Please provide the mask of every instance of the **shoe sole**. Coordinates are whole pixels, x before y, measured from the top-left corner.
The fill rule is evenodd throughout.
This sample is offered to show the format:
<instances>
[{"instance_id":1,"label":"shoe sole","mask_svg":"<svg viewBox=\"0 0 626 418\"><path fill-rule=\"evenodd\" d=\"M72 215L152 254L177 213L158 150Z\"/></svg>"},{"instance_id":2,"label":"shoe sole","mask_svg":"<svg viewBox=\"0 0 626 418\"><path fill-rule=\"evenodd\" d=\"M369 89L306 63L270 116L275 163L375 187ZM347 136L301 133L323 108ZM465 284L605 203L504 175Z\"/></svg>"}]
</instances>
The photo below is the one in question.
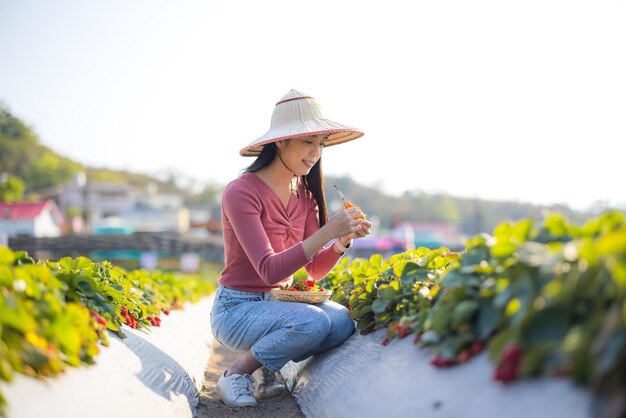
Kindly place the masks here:
<instances>
[{"instance_id":1,"label":"shoe sole","mask_svg":"<svg viewBox=\"0 0 626 418\"><path fill-rule=\"evenodd\" d=\"M288 392L288 390L283 386L279 388L275 388L270 390L258 391L254 394L257 399L266 399L275 397Z\"/></svg>"}]
</instances>

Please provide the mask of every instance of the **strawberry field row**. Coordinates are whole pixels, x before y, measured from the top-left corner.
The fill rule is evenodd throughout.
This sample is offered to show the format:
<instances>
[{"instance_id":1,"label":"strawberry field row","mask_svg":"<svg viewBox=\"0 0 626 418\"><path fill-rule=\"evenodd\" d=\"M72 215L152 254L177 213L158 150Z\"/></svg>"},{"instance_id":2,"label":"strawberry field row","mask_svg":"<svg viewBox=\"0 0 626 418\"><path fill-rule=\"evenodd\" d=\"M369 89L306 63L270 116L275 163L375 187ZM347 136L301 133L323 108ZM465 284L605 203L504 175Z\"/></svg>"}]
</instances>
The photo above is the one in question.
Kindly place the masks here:
<instances>
[{"instance_id":1,"label":"strawberry field row","mask_svg":"<svg viewBox=\"0 0 626 418\"><path fill-rule=\"evenodd\" d=\"M540 226L530 220L500 224L491 235L483 234L472 237L463 252L455 253L445 248L412 250L386 258L375 254L367 260L346 258L319 284L333 290L333 300L347 306L362 335L380 329L386 329L385 344L391 339L409 337L420 347L431 347L433 354L431 364L438 367L447 367L468 361L485 347L494 366L493 378L504 383L511 382L518 378L543 375L568 376L579 384L589 386L597 393L619 402L624 402L626 358L626 220L622 212L607 212L581 226L573 225L558 214L550 215Z\"/></svg>"},{"instance_id":2,"label":"strawberry field row","mask_svg":"<svg viewBox=\"0 0 626 418\"><path fill-rule=\"evenodd\" d=\"M68 257L55 262L33 260L24 252L15 252L5 247L0 248L0 378L10 383L16 373L37 377L53 376L62 373L67 367L94 363L101 345L109 345L108 330L123 339L122 324L138 329L148 330L153 326L160 326L160 315L182 307L186 301L193 302L214 291L214 285L200 277L142 270L126 271L107 262L97 263L83 257L73 259ZM5 401L0 393L0 415L4 414Z\"/></svg>"}]
</instances>

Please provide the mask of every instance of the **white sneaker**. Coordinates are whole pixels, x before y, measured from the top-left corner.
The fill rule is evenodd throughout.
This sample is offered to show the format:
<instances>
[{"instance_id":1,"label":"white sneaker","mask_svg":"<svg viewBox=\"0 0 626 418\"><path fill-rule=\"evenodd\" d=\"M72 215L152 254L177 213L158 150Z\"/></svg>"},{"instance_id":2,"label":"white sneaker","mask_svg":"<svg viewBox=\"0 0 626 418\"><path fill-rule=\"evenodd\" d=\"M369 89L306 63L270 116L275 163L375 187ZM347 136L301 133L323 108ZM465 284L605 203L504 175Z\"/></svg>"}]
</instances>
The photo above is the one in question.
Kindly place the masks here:
<instances>
[{"instance_id":1,"label":"white sneaker","mask_svg":"<svg viewBox=\"0 0 626 418\"><path fill-rule=\"evenodd\" d=\"M255 383L253 392L255 397L258 399L270 398L281 394L287 391L287 389L279 372L274 373L265 367L261 367L254 372L252 376L253 376Z\"/></svg>"},{"instance_id":2,"label":"white sneaker","mask_svg":"<svg viewBox=\"0 0 626 418\"><path fill-rule=\"evenodd\" d=\"M254 380L250 375L232 374L227 377L225 372L220 378L216 386L216 391L224 403L230 406L240 407L241 406L254 406L258 404L252 393L252 389Z\"/></svg>"}]
</instances>

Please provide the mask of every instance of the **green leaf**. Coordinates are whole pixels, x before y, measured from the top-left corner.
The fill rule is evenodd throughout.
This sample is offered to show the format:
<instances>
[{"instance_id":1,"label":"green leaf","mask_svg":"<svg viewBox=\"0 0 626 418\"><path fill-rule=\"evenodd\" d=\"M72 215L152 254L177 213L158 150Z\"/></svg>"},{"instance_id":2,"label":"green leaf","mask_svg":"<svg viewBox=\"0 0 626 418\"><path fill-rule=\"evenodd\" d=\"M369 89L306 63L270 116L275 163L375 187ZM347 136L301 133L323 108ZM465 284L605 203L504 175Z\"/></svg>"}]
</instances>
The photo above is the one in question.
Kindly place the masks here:
<instances>
[{"instance_id":1,"label":"green leaf","mask_svg":"<svg viewBox=\"0 0 626 418\"><path fill-rule=\"evenodd\" d=\"M8 306L0 305L0 316L2 325L6 327L10 327L20 332L24 333L28 331L32 331L37 328L37 324L31 313L30 313L20 306L15 309L11 309L10 307L13 303L7 297L7 304Z\"/></svg>"},{"instance_id":2,"label":"green leaf","mask_svg":"<svg viewBox=\"0 0 626 418\"><path fill-rule=\"evenodd\" d=\"M80 290L86 295L90 297L93 297L95 293L97 287L95 283L91 278L84 276L78 276L75 281L76 287Z\"/></svg>"},{"instance_id":3,"label":"green leaf","mask_svg":"<svg viewBox=\"0 0 626 418\"><path fill-rule=\"evenodd\" d=\"M450 310L444 307L440 306L433 311L432 320L432 324L434 332L435 330L439 334L443 334L449 323L452 315Z\"/></svg>"},{"instance_id":4,"label":"green leaf","mask_svg":"<svg viewBox=\"0 0 626 418\"><path fill-rule=\"evenodd\" d=\"M528 240L533 223L532 220L523 220L516 223L513 228L512 233L512 238L514 238L518 244L523 243Z\"/></svg>"},{"instance_id":5,"label":"green leaf","mask_svg":"<svg viewBox=\"0 0 626 418\"><path fill-rule=\"evenodd\" d=\"M526 340L530 345L561 340L564 338L567 333L568 327L567 317L564 311L556 309L545 309L536 313L528 325L526 333Z\"/></svg>"},{"instance_id":6,"label":"green leaf","mask_svg":"<svg viewBox=\"0 0 626 418\"><path fill-rule=\"evenodd\" d=\"M412 251L412 255L417 258L422 258L420 257L428 256L431 252L432 251L428 248L424 247L418 247L418 248Z\"/></svg>"},{"instance_id":7,"label":"green leaf","mask_svg":"<svg viewBox=\"0 0 626 418\"><path fill-rule=\"evenodd\" d=\"M456 288L465 286L465 283L469 275L463 274L459 269L455 269L446 273L443 279L442 283L444 287Z\"/></svg>"},{"instance_id":8,"label":"green leaf","mask_svg":"<svg viewBox=\"0 0 626 418\"><path fill-rule=\"evenodd\" d=\"M382 313L386 310L388 306L391 301L389 300L384 300L378 299L373 302L371 306L371 310L375 313L379 314Z\"/></svg>"},{"instance_id":9,"label":"green leaf","mask_svg":"<svg viewBox=\"0 0 626 418\"><path fill-rule=\"evenodd\" d=\"M0 246L0 265L11 265L14 263L15 259L14 253L9 248L2 246Z\"/></svg>"},{"instance_id":10,"label":"green leaf","mask_svg":"<svg viewBox=\"0 0 626 418\"><path fill-rule=\"evenodd\" d=\"M358 320L359 319L365 315L372 312L372 305L368 305L360 309L353 309L349 312L349 316L354 319Z\"/></svg>"},{"instance_id":11,"label":"green leaf","mask_svg":"<svg viewBox=\"0 0 626 418\"><path fill-rule=\"evenodd\" d=\"M494 257L501 258L509 257L514 253L516 249L515 245L508 241L502 241L498 240L498 242L491 248L491 252Z\"/></svg>"},{"instance_id":12,"label":"green leaf","mask_svg":"<svg viewBox=\"0 0 626 418\"><path fill-rule=\"evenodd\" d=\"M500 321L501 317L501 312L494 307L491 303L487 302L481 305L478 318L478 327L479 339L483 341L487 339L495 330Z\"/></svg>"},{"instance_id":13,"label":"green leaf","mask_svg":"<svg viewBox=\"0 0 626 418\"><path fill-rule=\"evenodd\" d=\"M62 269L70 271L72 271L72 268L74 264L73 259L70 257L62 257L58 262Z\"/></svg>"},{"instance_id":14,"label":"green leaf","mask_svg":"<svg viewBox=\"0 0 626 418\"><path fill-rule=\"evenodd\" d=\"M544 223L544 228L548 230L550 233L556 237L560 237L569 235L569 229L566 221L562 214L550 214L546 219Z\"/></svg>"},{"instance_id":15,"label":"green leaf","mask_svg":"<svg viewBox=\"0 0 626 418\"><path fill-rule=\"evenodd\" d=\"M87 268L91 266L92 262L88 258L84 257L80 257L76 258L73 263L73 269L75 270L79 270Z\"/></svg>"},{"instance_id":16,"label":"green leaf","mask_svg":"<svg viewBox=\"0 0 626 418\"><path fill-rule=\"evenodd\" d=\"M105 301L106 303L106 298L104 297L99 293L94 293L92 297L94 302L98 305L102 305Z\"/></svg>"},{"instance_id":17,"label":"green leaf","mask_svg":"<svg viewBox=\"0 0 626 418\"><path fill-rule=\"evenodd\" d=\"M13 379L13 368L10 362L5 358L5 354L0 357L0 378L6 382L11 382ZM2 412L1 408L2 404L2 398L0 393L0 413Z\"/></svg>"},{"instance_id":18,"label":"green leaf","mask_svg":"<svg viewBox=\"0 0 626 418\"><path fill-rule=\"evenodd\" d=\"M478 301L474 300L465 300L455 305L452 316L452 326L455 328L465 323L469 322L471 317L478 309L480 305Z\"/></svg>"},{"instance_id":19,"label":"green leaf","mask_svg":"<svg viewBox=\"0 0 626 418\"><path fill-rule=\"evenodd\" d=\"M446 358L451 359L455 359L463 347L475 340L472 335L468 333L464 333L449 337L442 341L439 346L440 348L440 353Z\"/></svg>"},{"instance_id":20,"label":"green leaf","mask_svg":"<svg viewBox=\"0 0 626 418\"><path fill-rule=\"evenodd\" d=\"M483 245L482 247L472 248L468 250L467 254L463 257L461 261L463 266L470 266L479 265L483 260L488 260L489 256L489 249Z\"/></svg>"},{"instance_id":21,"label":"green leaf","mask_svg":"<svg viewBox=\"0 0 626 418\"><path fill-rule=\"evenodd\" d=\"M418 264L412 261L408 261L402 264L401 264L397 271L398 271L401 281L403 285L409 285L416 281L419 277L419 273L421 269Z\"/></svg>"},{"instance_id":22,"label":"green leaf","mask_svg":"<svg viewBox=\"0 0 626 418\"><path fill-rule=\"evenodd\" d=\"M13 279L12 269L7 265L4 265L0 264L0 285L7 287L11 286Z\"/></svg>"},{"instance_id":23,"label":"green leaf","mask_svg":"<svg viewBox=\"0 0 626 418\"><path fill-rule=\"evenodd\" d=\"M510 242L511 237L513 232L513 223L509 221L498 224L494 230L493 236L496 238L497 242Z\"/></svg>"},{"instance_id":24,"label":"green leaf","mask_svg":"<svg viewBox=\"0 0 626 418\"><path fill-rule=\"evenodd\" d=\"M543 365L550 352L551 348L549 345L543 344L541 345L532 346L529 350L527 350L524 354L523 360L521 366L521 374L525 376L535 376L540 374Z\"/></svg>"},{"instance_id":25,"label":"green leaf","mask_svg":"<svg viewBox=\"0 0 626 418\"><path fill-rule=\"evenodd\" d=\"M399 293L395 288L390 286L386 286L380 290L380 295L379 299L385 300L386 301L390 301L398 297Z\"/></svg>"},{"instance_id":26,"label":"green leaf","mask_svg":"<svg viewBox=\"0 0 626 418\"><path fill-rule=\"evenodd\" d=\"M369 259L369 265L372 267L376 266L379 270L382 266L383 260L383 258L381 254L373 254Z\"/></svg>"}]
</instances>

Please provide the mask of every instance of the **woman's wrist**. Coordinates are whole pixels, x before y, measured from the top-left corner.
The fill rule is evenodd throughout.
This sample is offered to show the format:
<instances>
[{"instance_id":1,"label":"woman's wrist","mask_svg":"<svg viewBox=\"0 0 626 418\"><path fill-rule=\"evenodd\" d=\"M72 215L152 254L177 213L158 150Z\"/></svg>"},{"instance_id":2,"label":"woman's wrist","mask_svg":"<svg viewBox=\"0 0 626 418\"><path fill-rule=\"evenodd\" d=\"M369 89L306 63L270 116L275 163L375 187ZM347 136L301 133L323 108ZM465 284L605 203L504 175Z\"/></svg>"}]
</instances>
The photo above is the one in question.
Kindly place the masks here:
<instances>
[{"instance_id":1,"label":"woman's wrist","mask_svg":"<svg viewBox=\"0 0 626 418\"><path fill-rule=\"evenodd\" d=\"M342 242L340 238L336 238L333 245L335 250L338 254L343 254L347 252L351 246L352 245L352 241L351 239L345 244Z\"/></svg>"}]
</instances>

